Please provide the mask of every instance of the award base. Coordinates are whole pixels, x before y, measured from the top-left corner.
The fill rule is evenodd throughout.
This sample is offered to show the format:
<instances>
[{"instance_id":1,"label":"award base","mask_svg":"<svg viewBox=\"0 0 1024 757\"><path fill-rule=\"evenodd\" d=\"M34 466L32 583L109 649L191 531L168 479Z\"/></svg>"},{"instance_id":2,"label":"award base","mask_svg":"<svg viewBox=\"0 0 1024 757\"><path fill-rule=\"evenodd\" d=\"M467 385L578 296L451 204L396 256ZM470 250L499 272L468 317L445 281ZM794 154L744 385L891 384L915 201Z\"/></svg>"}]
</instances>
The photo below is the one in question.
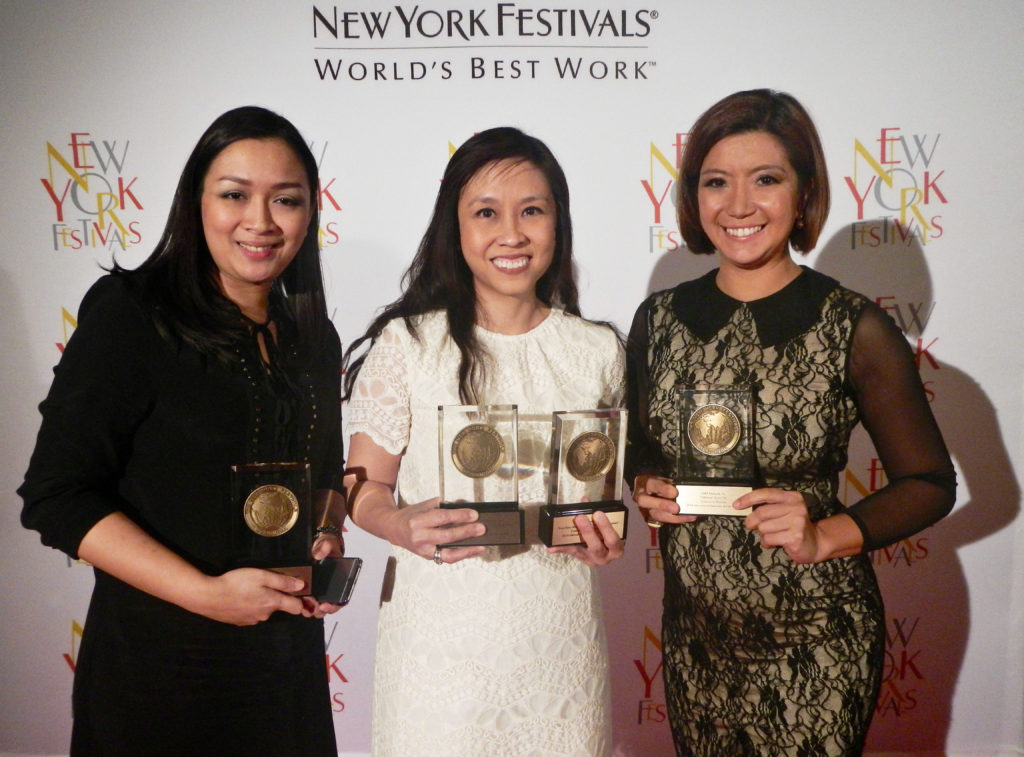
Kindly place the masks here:
<instances>
[{"instance_id":1,"label":"award base","mask_svg":"<svg viewBox=\"0 0 1024 757\"><path fill-rule=\"evenodd\" d=\"M539 537L544 544L549 547L578 545L583 544L578 530L573 522L576 516L581 515L592 516L595 511L604 512L620 539L626 539L628 520L628 512L626 506L620 501L610 501L606 502L590 502L570 504L546 505L539 509Z\"/></svg>"},{"instance_id":2,"label":"award base","mask_svg":"<svg viewBox=\"0 0 1024 757\"><path fill-rule=\"evenodd\" d=\"M746 516L752 512L752 508L736 509L732 507L732 503L741 496L752 491L752 487L748 485L676 483L678 494L676 499L680 515L707 515Z\"/></svg>"},{"instance_id":3,"label":"award base","mask_svg":"<svg viewBox=\"0 0 1024 757\"><path fill-rule=\"evenodd\" d=\"M456 509L469 508L477 510L479 514L479 522L485 525L485 533L479 536L437 545L441 547L519 545L524 543L524 520L523 513L516 502L495 502L493 503L442 503L440 507L446 509Z\"/></svg>"}]
</instances>

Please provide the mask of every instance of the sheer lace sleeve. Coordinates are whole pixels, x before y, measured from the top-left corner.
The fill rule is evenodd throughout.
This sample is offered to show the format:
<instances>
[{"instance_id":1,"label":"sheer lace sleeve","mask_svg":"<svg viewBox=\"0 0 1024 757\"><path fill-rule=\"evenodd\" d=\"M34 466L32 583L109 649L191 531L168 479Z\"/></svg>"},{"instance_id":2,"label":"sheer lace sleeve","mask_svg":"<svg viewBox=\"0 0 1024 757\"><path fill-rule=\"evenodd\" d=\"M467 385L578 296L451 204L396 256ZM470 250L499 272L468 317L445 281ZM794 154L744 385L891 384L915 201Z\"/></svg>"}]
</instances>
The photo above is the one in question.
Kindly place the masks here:
<instances>
[{"instance_id":1,"label":"sheer lace sleeve","mask_svg":"<svg viewBox=\"0 0 1024 757\"><path fill-rule=\"evenodd\" d=\"M406 354L408 343L411 338L402 319L397 319L386 326L369 351L356 380L349 403L348 436L365 432L376 443L392 454L401 454L409 442L411 413Z\"/></svg>"},{"instance_id":2,"label":"sheer lace sleeve","mask_svg":"<svg viewBox=\"0 0 1024 757\"><path fill-rule=\"evenodd\" d=\"M626 406L629 412L625 473L626 480L631 485L636 475L645 472L654 472L663 475L672 475L664 463L657 437L657 430L651 428L651 421L649 413L650 377L647 358L649 345L648 318L650 303L649 299L638 308L629 332L626 349Z\"/></svg>"},{"instance_id":3,"label":"sheer lace sleeve","mask_svg":"<svg viewBox=\"0 0 1024 757\"><path fill-rule=\"evenodd\" d=\"M849 364L849 378L858 402L864 425L871 438L887 476L888 484L847 509L864 533L865 551L879 548L908 537L944 517L952 508L955 498L956 478L952 462L930 408L909 346L894 322L877 306L872 305L865 308L856 326Z\"/></svg>"}]
</instances>

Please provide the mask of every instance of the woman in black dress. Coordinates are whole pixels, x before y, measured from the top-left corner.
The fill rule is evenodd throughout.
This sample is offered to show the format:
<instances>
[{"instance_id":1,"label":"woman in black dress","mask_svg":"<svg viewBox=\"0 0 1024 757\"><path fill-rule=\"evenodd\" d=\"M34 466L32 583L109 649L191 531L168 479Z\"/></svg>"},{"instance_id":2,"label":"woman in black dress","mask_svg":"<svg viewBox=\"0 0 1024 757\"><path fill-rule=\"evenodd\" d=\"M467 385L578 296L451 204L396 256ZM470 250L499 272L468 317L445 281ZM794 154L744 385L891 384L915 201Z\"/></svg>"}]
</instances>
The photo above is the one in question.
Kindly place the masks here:
<instances>
[{"instance_id":1,"label":"woman in black dress","mask_svg":"<svg viewBox=\"0 0 1024 757\"><path fill-rule=\"evenodd\" d=\"M885 615L867 552L907 537L945 516L954 502L955 474L904 337L880 307L827 277L793 262L790 247L805 253L814 247L829 209L828 179L819 138L807 113L793 97L764 89L733 94L703 113L689 134L680 172L679 224L691 252L719 254L720 267L703 277L651 296L639 308L631 329L627 374L631 427L629 461L636 501L649 524L658 527L665 568L663 631L664 678L674 741L679 755L860 755L873 711L882 669ZM676 390L706 384L754 387L755 488L735 501L735 509L754 508L746 517L680 515L673 480L682 437ZM888 485L844 509L837 496L850 432L862 420L886 470Z\"/></svg>"},{"instance_id":2,"label":"woman in black dress","mask_svg":"<svg viewBox=\"0 0 1024 757\"><path fill-rule=\"evenodd\" d=\"M340 427L340 344L326 311L319 257L316 163L300 134L288 120L262 108L246 107L224 113L205 131L185 165L162 238L149 258L133 272L116 266L84 295L76 329L58 365L49 395L41 406L43 421L23 486L23 524L40 532L44 543L93 564L96 582L85 626L74 682L72 755L337 755L324 659L323 615L338 608L301 595L303 580L273 571L241 566L234 533L240 505L231 502L231 465L261 462L308 462L322 525L313 542L312 557L340 556L344 505L337 492L342 462Z\"/></svg>"}]
</instances>

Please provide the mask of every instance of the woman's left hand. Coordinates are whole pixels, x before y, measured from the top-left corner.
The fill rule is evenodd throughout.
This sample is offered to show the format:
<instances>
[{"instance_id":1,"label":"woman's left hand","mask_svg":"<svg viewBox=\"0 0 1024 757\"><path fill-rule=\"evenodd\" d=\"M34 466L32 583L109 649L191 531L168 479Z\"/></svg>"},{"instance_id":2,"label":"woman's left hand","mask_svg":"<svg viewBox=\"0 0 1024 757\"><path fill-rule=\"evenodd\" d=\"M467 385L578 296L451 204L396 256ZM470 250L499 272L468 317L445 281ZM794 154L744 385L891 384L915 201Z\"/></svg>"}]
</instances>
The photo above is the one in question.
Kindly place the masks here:
<instances>
[{"instance_id":1,"label":"woman's left hand","mask_svg":"<svg viewBox=\"0 0 1024 757\"><path fill-rule=\"evenodd\" d=\"M754 508L751 514L747 515L744 522L746 528L759 534L762 546L766 548L781 547L795 563L810 563L818 561L819 535L817 526L810 518L807 503L803 495L798 492L773 488L761 488L739 497L733 505L736 509Z\"/></svg>"},{"instance_id":2,"label":"woman's left hand","mask_svg":"<svg viewBox=\"0 0 1024 757\"><path fill-rule=\"evenodd\" d=\"M341 558L344 554L343 537L329 533L319 534L313 544L312 555L315 562L331 557ZM304 617L322 618L327 615L338 611L343 606L324 602L319 602L311 595L302 597L303 607L303 613Z\"/></svg>"},{"instance_id":3,"label":"woman's left hand","mask_svg":"<svg viewBox=\"0 0 1024 757\"><path fill-rule=\"evenodd\" d=\"M594 511L593 520L585 515L577 515L573 522L585 544L561 547L550 547L548 553L559 553L571 555L590 567L604 565L622 556L624 552L623 543L605 513L601 511Z\"/></svg>"}]
</instances>

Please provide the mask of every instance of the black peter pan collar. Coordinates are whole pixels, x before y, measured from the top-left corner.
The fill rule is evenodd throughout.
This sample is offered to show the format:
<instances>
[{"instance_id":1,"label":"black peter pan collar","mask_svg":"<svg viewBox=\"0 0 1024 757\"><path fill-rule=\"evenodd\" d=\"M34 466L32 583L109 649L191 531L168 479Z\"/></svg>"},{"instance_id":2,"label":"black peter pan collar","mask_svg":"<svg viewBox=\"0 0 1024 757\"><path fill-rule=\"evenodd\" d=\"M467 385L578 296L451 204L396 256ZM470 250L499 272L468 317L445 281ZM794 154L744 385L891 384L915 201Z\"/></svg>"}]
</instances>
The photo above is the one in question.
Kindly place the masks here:
<instances>
[{"instance_id":1,"label":"black peter pan collar","mask_svg":"<svg viewBox=\"0 0 1024 757\"><path fill-rule=\"evenodd\" d=\"M704 343L711 341L737 310L744 305L750 309L761 346L774 346L789 340L811 328L818 319L824 299L839 285L837 280L801 265L802 272L781 290L761 299L745 303L728 296L718 288L715 280L717 268L701 277L681 284L673 290L672 307L678 319Z\"/></svg>"}]
</instances>

